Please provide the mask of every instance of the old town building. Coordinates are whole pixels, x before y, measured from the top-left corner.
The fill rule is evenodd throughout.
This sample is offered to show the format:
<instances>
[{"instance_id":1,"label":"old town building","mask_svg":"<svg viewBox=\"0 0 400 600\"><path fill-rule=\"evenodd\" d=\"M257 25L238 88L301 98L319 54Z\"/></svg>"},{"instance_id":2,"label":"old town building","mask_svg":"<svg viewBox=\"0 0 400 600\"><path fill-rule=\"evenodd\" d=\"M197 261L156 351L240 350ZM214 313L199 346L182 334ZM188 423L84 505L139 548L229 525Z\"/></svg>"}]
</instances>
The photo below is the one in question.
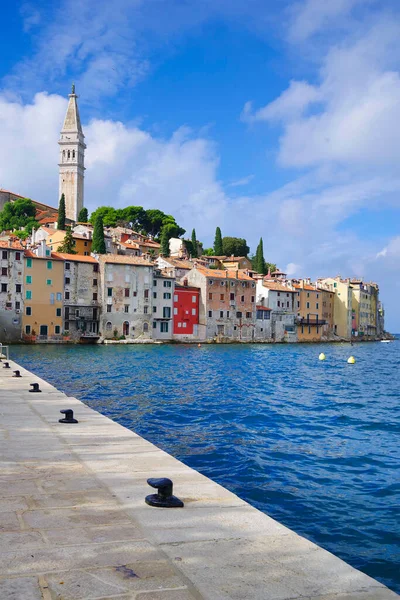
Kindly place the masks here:
<instances>
[{"instance_id":1,"label":"old town building","mask_svg":"<svg viewBox=\"0 0 400 600\"><path fill-rule=\"evenodd\" d=\"M21 339L22 325L22 319L24 304L24 284L23 280L24 274L24 252L21 244L17 241L0 241L0 329L2 342L16 342Z\"/></svg>"},{"instance_id":2,"label":"old town building","mask_svg":"<svg viewBox=\"0 0 400 600\"><path fill-rule=\"evenodd\" d=\"M181 341L190 341L197 340L199 336L199 310L200 288L189 286L187 280L183 280L183 285L175 284L173 311L173 329L174 339Z\"/></svg>"},{"instance_id":3,"label":"old town building","mask_svg":"<svg viewBox=\"0 0 400 600\"><path fill-rule=\"evenodd\" d=\"M157 269L154 270L152 300L152 335L153 339L172 339L173 333L173 309L175 282L175 278L169 276Z\"/></svg>"}]
</instances>

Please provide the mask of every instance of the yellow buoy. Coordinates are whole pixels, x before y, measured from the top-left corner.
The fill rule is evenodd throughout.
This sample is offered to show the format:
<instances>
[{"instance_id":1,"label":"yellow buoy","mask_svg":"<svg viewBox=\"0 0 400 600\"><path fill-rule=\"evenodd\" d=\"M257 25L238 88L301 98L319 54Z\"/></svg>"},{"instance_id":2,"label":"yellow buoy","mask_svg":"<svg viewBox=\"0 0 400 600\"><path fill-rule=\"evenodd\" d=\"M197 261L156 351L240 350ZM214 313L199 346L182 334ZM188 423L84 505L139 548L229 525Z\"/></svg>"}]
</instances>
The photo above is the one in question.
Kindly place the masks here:
<instances>
[{"instance_id":1,"label":"yellow buoy","mask_svg":"<svg viewBox=\"0 0 400 600\"><path fill-rule=\"evenodd\" d=\"M319 356L319 360L322 361L326 359L326 357L324 353L320 353Z\"/></svg>"},{"instance_id":2,"label":"yellow buoy","mask_svg":"<svg viewBox=\"0 0 400 600\"><path fill-rule=\"evenodd\" d=\"M356 362L356 360L354 356L350 356L347 361L349 365L350 364L355 364Z\"/></svg>"}]
</instances>

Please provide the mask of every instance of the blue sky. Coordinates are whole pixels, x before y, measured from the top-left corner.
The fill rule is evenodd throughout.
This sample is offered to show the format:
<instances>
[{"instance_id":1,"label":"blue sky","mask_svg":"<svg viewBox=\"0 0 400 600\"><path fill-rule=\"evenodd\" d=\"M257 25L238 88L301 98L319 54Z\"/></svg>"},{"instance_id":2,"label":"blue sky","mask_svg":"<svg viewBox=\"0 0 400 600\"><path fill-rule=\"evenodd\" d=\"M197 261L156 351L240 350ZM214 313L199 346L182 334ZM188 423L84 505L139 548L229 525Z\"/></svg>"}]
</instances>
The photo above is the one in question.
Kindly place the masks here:
<instances>
[{"instance_id":1,"label":"blue sky","mask_svg":"<svg viewBox=\"0 0 400 600\"><path fill-rule=\"evenodd\" d=\"M400 330L397 306L400 252L400 179L397 165L400 148L400 95L399 60L400 6L392 0L297 0L245 0L116 0L112 3L101 0L10 2L3 10L0 73L0 186L54 205L58 202L57 143L71 81L76 83L87 146L85 200L90 210L99 204L155 206L173 214L190 233L193 226L206 245L211 245L217 224L225 235L245 236L253 249L262 235L267 258L295 276L358 275L380 282L389 328Z\"/></svg>"}]
</instances>

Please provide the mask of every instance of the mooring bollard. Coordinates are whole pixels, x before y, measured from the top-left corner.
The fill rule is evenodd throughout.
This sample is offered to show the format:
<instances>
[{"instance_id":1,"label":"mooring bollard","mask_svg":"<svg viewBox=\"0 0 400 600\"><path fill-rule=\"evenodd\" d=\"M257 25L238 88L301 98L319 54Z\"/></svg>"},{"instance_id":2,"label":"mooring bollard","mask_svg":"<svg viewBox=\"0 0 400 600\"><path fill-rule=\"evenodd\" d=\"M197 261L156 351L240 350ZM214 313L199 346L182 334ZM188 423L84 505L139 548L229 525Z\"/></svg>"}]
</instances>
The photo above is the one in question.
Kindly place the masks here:
<instances>
[{"instance_id":1,"label":"mooring bollard","mask_svg":"<svg viewBox=\"0 0 400 600\"><path fill-rule=\"evenodd\" d=\"M20 371L18 370L13 371L14 374L13 377L18 378L22 377L21 376Z\"/></svg>"},{"instance_id":2,"label":"mooring bollard","mask_svg":"<svg viewBox=\"0 0 400 600\"><path fill-rule=\"evenodd\" d=\"M5 362L3 366L3 368L8 369L12 368L10 367L9 362Z\"/></svg>"},{"instance_id":3,"label":"mooring bollard","mask_svg":"<svg viewBox=\"0 0 400 600\"><path fill-rule=\"evenodd\" d=\"M31 385L33 389L29 390L29 392L36 393L38 393L42 391L39 388L39 383L32 383L29 385Z\"/></svg>"},{"instance_id":4,"label":"mooring bollard","mask_svg":"<svg viewBox=\"0 0 400 600\"><path fill-rule=\"evenodd\" d=\"M173 482L167 478L150 478L146 480L150 486L157 489L159 493L146 496L145 501L148 505L155 507L174 508L183 507L184 503L173 494Z\"/></svg>"},{"instance_id":5,"label":"mooring bollard","mask_svg":"<svg viewBox=\"0 0 400 600\"><path fill-rule=\"evenodd\" d=\"M78 422L73 416L73 410L71 409L66 409L64 410L60 410L61 415L62 414L65 414L65 418L59 420L60 423L78 423Z\"/></svg>"}]
</instances>

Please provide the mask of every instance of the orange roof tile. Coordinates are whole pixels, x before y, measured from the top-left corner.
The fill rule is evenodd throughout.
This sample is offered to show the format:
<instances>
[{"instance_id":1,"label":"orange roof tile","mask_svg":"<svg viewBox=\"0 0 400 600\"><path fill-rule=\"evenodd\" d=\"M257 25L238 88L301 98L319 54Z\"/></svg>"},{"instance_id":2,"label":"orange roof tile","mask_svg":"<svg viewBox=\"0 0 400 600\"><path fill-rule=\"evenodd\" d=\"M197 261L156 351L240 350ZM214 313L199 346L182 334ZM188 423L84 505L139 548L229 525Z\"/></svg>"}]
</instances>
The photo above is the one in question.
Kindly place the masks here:
<instances>
[{"instance_id":1,"label":"orange roof tile","mask_svg":"<svg viewBox=\"0 0 400 600\"><path fill-rule=\"evenodd\" d=\"M297 289L303 289L307 291L317 291L316 288L310 285L304 285L304 287L298 284L293 284L293 287Z\"/></svg>"},{"instance_id":2,"label":"orange roof tile","mask_svg":"<svg viewBox=\"0 0 400 600\"><path fill-rule=\"evenodd\" d=\"M0 241L0 248L7 249L20 250L24 250L24 247L22 246L20 241L12 241L10 246L8 241Z\"/></svg>"},{"instance_id":3,"label":"orange roof tile","mask_svg":"<svg viewBox=\"0 0 400 600\"><path fill-rule=\"evenodd\" d=\"M294 293L294 290L290 288L285 286L277 281L271 280L264 280L263 283L263 287L265 287L273 291L286 292L290 293Z\"/></svg>"},{"instance_id":4,"label":"orange roof tile","mask_svg":"<svg viewBox=\"0 0 400 600\"><path fill-rule=\"evenodd\" d=\"M59 258L66 261L83 262L90 263L98 263L98 262L94 257L90 256L85 256L76 254L72 254L57 252L52 252L51 256L57 258Z\"/></svg>"},{"instance_id":5,"label":"orange roof tile","mask_svg":"<svg viewBox=\"0 0 400 600\"><path fill-rule=\"evenodd\" d=\"M51 257L46 256L42 257L37 256L35 253L30 250L25 250L24 254L26 258L34 258L40 260L54 260L59 261L63 260L61 259L56 256L53 255L56 253L52 253L51 256Z\"/></svg>"},{"instance_id":6,"label":"orange roof tile","mask_svg":"<svg viewBox=\"0 0 400 600\"><path fill-rule=\"evenodd\" d=\"M106 263L123 264L127 264L147 266L153 266L152 262L148 261L141 257L130 256L120 255L113 255L110 254L106 255L99 255L99 261Z\"/></svg>"},{"instance_id":7,"label":"orange roof tile","mask_svg":"<svg viewBox=\"0 0 400 600\"><path fill-rule=\"evenodd\" d=\"M228 279L237 279L249 281L255 281L251 277L244 273L243 270L227 270L209 269L205 267L201 266L197 266L197 270L201 273L207 277L213 278Z\"/></svg>"}]
</instances>

